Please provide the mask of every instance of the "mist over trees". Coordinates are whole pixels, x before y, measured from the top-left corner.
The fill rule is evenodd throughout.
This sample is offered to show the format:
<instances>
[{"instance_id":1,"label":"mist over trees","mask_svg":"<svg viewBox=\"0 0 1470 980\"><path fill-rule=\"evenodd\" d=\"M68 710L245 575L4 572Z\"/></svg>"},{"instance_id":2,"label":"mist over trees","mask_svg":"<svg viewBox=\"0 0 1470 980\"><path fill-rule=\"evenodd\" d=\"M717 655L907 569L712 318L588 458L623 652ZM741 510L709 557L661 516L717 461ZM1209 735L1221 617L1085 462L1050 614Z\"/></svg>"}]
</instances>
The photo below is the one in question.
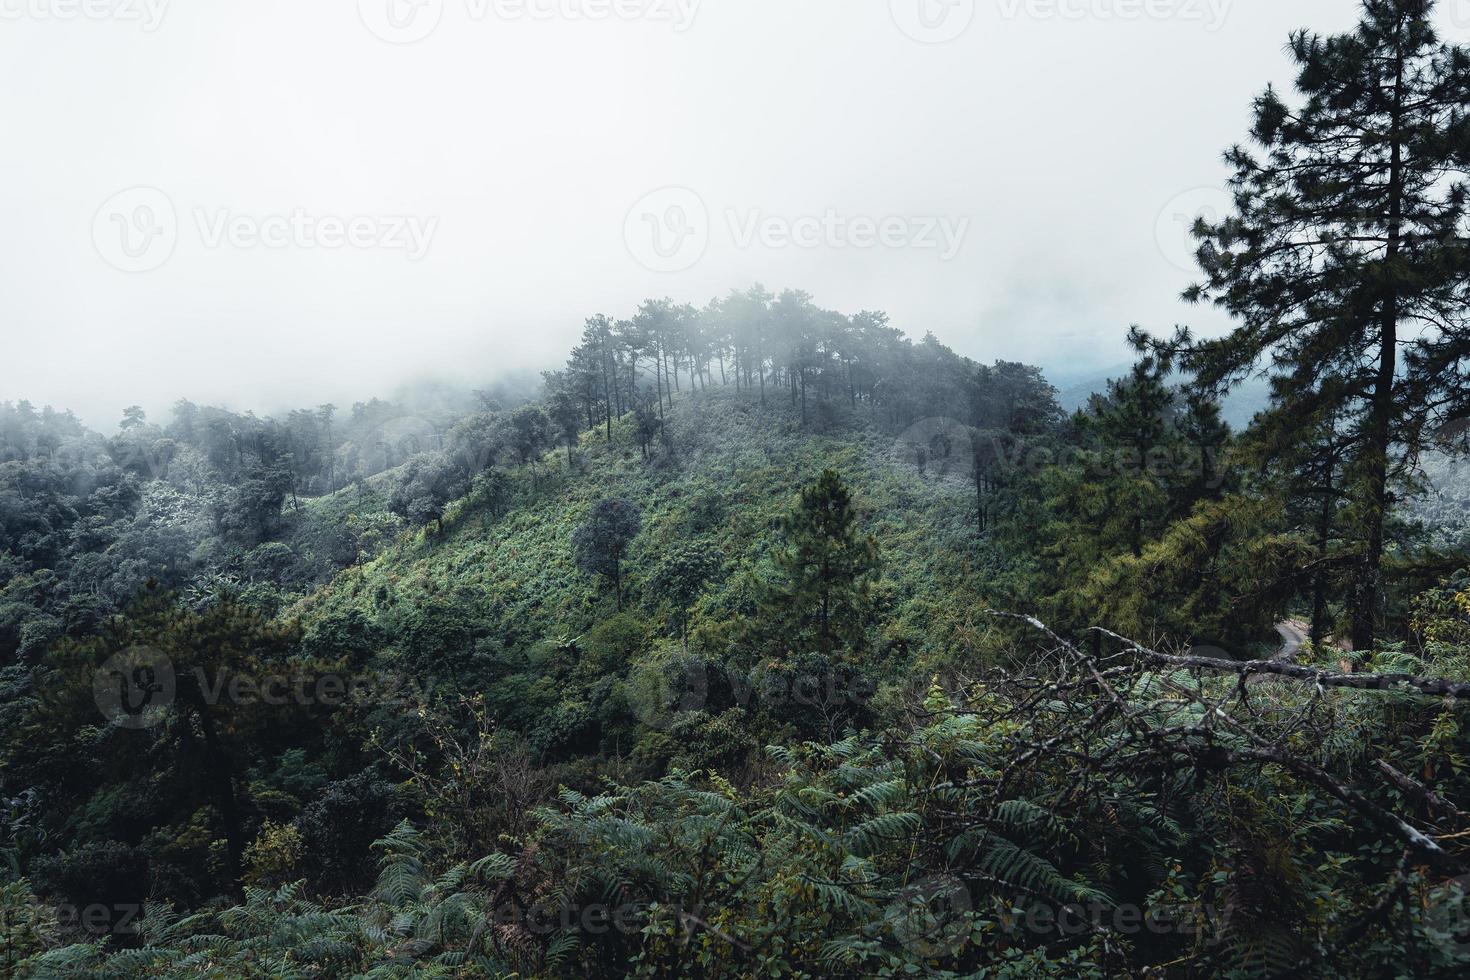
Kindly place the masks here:
<instances>
[{"instance_id":1,"label":"mist over trees","mask_svg":"<svg viewBox=\"0 0 1470 980\"><path fill-rule=\"evenodd\" d=\"M180 401L166 421L129 406L111 434L23 401L0 403L0 972L39 977L921 976L1458 977L1470 963L1470 724L1470 480L1465 480L1470 54L1433 36L1424 0L1368 0L1352 35L1295 34L1296 92L1260 96L1249 143L1230 149L1236 212L1197 228L1204 279L1189 295L1229 310L1236 328L1218 339L1131 331L1137 361L1070 415L1039 368L963 358L930 333L914 341L881 312L824 310L810 293L752 285L699 305L663 298L586 319L577 343L532 399L487 389L461 406L323 405L271 419ZM1265 372L1271 400L1239 431L1223 421L1220 398Z\"/></svg>"}]
</instances>

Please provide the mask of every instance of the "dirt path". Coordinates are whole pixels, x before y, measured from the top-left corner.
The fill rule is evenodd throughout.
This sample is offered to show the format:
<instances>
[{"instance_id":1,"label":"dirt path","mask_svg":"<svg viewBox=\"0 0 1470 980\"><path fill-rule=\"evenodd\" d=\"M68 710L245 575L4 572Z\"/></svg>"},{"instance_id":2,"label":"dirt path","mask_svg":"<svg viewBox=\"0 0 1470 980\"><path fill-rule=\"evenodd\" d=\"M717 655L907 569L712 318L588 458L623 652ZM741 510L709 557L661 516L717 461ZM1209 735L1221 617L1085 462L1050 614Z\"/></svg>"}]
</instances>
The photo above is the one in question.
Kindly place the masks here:
<instances>
[{"instance_id":1,"label":"dirt path","mask_svg":"<svg viewBox=\"0 0 1470 980\"><path fill-rule=\"evenodd\" d=\"M1277 624L1275 628L1282 639L1282 645L1274 659L1281 662L1295 662L1299 651L1309 640L1309 627L1304 623L1294 620L1288 620Z\"/></svg>"},{"instance_id":2,"label":"dirt path","mask_svg":"<svg viewBox=\"0 0 1470 980\"><path fill-rule=\"evenodd\" d=\"M1296 662L1298 653L1310 640L1310 625L1298 620L1288 620L1277 624L1275 628L1282 639L1282 646L1273 659L1280 662L1291 663ZM1351 644L1337 644L1332 637L1328 637L1325 646L1329 649L1334 649L1341 653L1351 651ZM1338 659L1338 667L1342 673L1353 673L1354 665L1350 657L1346 659Z\"/></svg>"}]
</instances>

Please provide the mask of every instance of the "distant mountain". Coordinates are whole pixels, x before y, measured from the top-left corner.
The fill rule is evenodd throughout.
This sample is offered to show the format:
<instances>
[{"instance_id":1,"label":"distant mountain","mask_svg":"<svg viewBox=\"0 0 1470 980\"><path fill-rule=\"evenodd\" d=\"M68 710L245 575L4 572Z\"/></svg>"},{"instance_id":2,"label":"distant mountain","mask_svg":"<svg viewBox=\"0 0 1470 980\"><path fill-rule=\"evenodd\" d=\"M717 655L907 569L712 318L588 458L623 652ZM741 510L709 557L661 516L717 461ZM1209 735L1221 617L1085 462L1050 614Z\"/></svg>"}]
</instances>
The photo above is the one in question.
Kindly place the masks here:
<instances>
[{"instance_id":1,"label":"distant mountain","mask_svg":"<svg viewBox=\"0 0 1470 980\"><path fill-rule=\"evenodd\" d=\"M1109 380L1125 376L1133 365L1125 363L1109 368L1083 372L1065 368L1044 368L1047 379L1058 389L1058 399L1065 411L1072 412L1085 407L1092 394L1106 392ZM1246 427L1255 415L1268 405L1270 396L1269 382L1260 378L1251 378L1236 389L1226 398L1223 407L1223 417L1237 431Z\"/></svg>"}]
</instances>

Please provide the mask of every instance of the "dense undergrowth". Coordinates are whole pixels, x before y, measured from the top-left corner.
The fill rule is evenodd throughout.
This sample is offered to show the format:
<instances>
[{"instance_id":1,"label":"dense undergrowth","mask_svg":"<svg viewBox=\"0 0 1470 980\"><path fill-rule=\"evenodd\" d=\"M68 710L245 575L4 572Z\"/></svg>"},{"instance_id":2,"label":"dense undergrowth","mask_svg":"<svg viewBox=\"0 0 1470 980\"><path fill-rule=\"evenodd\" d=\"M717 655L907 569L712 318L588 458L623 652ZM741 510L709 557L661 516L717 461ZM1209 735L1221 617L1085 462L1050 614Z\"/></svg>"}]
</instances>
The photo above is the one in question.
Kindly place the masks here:
<instances>
[{"instance_id":1,"label":"dense undergrowth","mask_svg":"<svg viewBox=\"0 0 1470 980\"><path fill-rule=\"evenodd\" d=\"M276 760L250 775L245 899L183 902L156 859L84 851L42 870L52 885L86 895L86 862L152 880L152 896L103 904L106 939L12 883L5 890L5 962L25 976L688 976L1115 975L1155 966L1183 975L1244 975L1350 969L1360 975L1431 975L1462 963L1460 895L1453 880L1324 790L1316 771L1364 788L1373 808L1454 820L1372 778L1378 758L1433 781L1438 798L1464 798L1459 708L1407 693L1323 691L1282 681L1256 686L1187 671L1129 670L994 614L1016 569L974 533L974 486L857 413L804 429L795 413L728 390L674 398L661 451L647 462L622 427L476 487L429 527L405 529L323 587L284 604L274 626L248 594L221 597L181 619L166 606L133 612L138 638L254 634L215 666L239 671L241 656L367 681L342 703L226 713L228 751ZM865 657L771 655L769 583L779 579L797 493L829 469L851 490L856 534L881 542L881 569L864 614ZM627 550L622 604L577 564L571 540L598 500L638 500L642 524ZM1380 654L1379 668L1465 677L1467 599L1453 590L1419 603L1420 654ZM718 556L684 618L653 585L661 561L688 548ZM385 498L354 488L303 504L312 521L358 520ZM116 772L141 746L100 741L94 809L129 786ZM1314 770L1232 765L1224 755L1267 743L1300 750ZM187 753L186 716L148 754ZM165 849L181 862L195 845L225 859L209 835Z\"/></svg>"}]
</instances>

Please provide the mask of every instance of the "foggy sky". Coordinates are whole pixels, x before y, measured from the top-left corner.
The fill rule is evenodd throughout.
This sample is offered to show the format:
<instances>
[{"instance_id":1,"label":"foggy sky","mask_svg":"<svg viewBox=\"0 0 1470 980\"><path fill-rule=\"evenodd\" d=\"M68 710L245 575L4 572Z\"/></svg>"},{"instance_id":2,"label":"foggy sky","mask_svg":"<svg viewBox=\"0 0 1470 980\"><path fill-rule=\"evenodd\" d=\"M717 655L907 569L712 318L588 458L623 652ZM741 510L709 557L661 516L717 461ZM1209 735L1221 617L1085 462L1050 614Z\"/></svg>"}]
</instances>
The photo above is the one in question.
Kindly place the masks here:
<instances>
[{"instance_id":1,"label":"foggy sky","mask_svg":"<svg viewBox=\"0 0 1470 980\"><path fill-rule=\"evenodd\" d=\"M1291 81L1283 46L1293 27L1340 31L1357 19L1352 0L584 0L73 0L0 0L0 126L5 170L0 185L0 397L70 408L110 432L124 406L141 402L157 420L177 397L265 411L332 400L343 406L424 376L479 384L507 369L556 367L591 313L625 314L649 295L699 303L751 282L810 290L819 304L846 312L881 308L915 338L928 332L976 359L1017 358L1074 373L1127 360L1121 339L1132 321L1163 331L1179 321L1218 331L1222 316L1177 301L1190 279L1184 224L1220 196L1222 150L1246 135L1251 99L1270 81ZM1447 37L1470 41L1470 0L1447 0L1440 13Z\"/></svg>"}]
</instances>

